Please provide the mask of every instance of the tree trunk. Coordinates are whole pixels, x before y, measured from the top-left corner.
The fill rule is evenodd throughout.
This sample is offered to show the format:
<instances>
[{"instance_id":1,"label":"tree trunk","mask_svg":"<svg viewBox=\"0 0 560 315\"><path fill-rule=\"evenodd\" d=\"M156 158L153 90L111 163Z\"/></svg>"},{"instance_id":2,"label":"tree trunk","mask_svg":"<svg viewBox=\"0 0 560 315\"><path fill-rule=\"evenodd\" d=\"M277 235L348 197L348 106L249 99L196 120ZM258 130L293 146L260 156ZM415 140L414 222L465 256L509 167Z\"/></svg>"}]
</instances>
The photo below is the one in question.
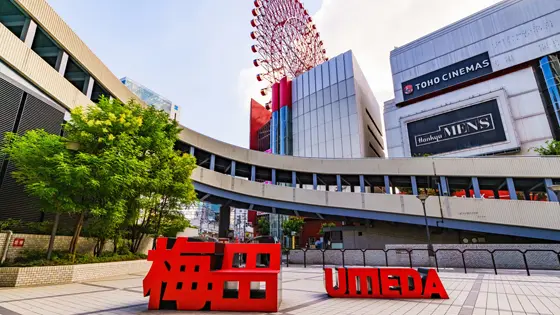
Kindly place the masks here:
<instances>
[{"instance_id":1,"label":"tree trunk","mask_svg":"<svg viewBox=\"0 0 560 315\"><path fill-rule=\"evenodd\" d=\"M69 251L71 254L75 254L77 249L77 243L79 239L81 231L83 226L85 214L85 211L80 214L80 215L76 223L73 236L70 244Z\"/></svg>"},{"instance_id":2,"label":"tree trunk","mask_svg":"<svg viewBox=\"0 0 560 315\"><path fill-rule=\"evenodd\" d=\"M51 260L52 253L54 245L56 235L59 222L60 214L61 213L56 213L55 218L55 220L52 229L47 252L47 260Z\"/></svg>"},{"instance_id":3,"label":"tree trunk","mask_svg":"<svg viewBox=\"0 0 560 315\"><path fill-rule=\"evenodd\" d=\"M100 257L103 251L106 241L106 239L104 238L98 238L96 245L94 249L94 254L96 257Z\"/></svg>"}]
</instances>

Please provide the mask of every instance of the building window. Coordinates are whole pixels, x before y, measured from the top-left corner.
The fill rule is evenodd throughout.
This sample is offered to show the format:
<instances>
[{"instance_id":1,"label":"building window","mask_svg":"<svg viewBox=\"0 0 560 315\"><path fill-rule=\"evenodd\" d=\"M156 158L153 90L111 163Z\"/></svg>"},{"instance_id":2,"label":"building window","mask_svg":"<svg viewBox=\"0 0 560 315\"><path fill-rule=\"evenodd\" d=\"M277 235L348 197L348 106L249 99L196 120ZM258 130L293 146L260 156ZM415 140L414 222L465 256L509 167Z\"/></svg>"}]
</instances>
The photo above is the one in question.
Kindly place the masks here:
<instances>
[{"instance_id":1,"label":"building window","mask_svg":"<svg viewBox=\"0 0 560 315\"><path fill-rule=\"evenodd\" d=\"M539 62L540 71L536 71L540 74L539 76L541 96L542 96L545 102L547 115L551 124L551 128L556 139L560 139L560 59L558 54L556 55L551 55L541 58Z\"/></svg>"}]
</instances>

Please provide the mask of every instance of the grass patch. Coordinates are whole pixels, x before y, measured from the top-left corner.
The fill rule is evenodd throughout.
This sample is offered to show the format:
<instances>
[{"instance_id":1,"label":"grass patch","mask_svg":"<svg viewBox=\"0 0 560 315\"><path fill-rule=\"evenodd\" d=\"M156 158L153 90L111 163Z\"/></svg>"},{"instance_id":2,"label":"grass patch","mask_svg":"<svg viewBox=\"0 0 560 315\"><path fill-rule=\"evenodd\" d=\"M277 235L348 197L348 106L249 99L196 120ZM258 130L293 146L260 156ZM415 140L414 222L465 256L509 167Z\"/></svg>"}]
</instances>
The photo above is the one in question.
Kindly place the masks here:
<instances>
[{"instance_id":1,"label":"grass patch","mask_svg":"<svg viewBox=\"0 0 560 315\"><path fill-rule=\"evenodd\" d=\"M94 256L91 254L78 254L74 257L67 252L55 251L52 254L52 260L46 260L46 253L43 251L25 251L22 256L16 258L12 261L7 261L3 264L0 265L0 267L26 267L49 266L84 264L110 262L127 261L147 259L147 256L143 254L128 253L124 254L114 254L111 252L105 252L99 257Z\"/></svg>"}]
</instances>

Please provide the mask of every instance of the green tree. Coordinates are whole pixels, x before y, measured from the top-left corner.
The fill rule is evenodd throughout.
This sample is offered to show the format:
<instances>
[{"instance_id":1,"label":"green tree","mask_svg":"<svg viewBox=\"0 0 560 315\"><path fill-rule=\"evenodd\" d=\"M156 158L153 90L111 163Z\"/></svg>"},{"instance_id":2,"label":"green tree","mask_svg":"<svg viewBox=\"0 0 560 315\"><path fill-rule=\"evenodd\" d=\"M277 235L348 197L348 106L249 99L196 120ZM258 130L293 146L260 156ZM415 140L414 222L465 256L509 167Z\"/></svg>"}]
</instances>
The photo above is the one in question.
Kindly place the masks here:
<instances>
[{"instance_id":1,"label":"green tree","mask_svg":"<svg viewBox=\"0 0 560 315\"><path fill-rule=\"evenodd\" d=\"M74 180L75 170L71 154L66 148L66 143L63 138L57 135L50 134L43 130L32 130L27 132L22 136L12 133L7 133L5 137L1 152L16 166L16 170L11 173L19 184L23 185L29 194L36 197L40 200L43 211L55 213L55 220L53 225L47 253L47 259L51 258L55 238L59 220L60 214L74 212L78 207L75 202L74 188L76 184Z\"/></svg>"},{"instance_id":2,"label":"green tree","mask_svg":"<svg viewBox=\"0 0 560 315\"><path fill-rule=\"evenodd\" d=\"M176 211L186 206L192 205L196 200L196 194L190 178L193 171L196 167L196 161L193 156L181 153L173 149L180 130L175 121L170 121L166 113L150 107L142 111L143 124L138 133L137 145L139 152L138 160L142 162L144 167L140 180L135 184L134 194L127 200L128 208L126 223L129 230L128 236L130 240L130 250L136 253L146 235L160 236L163 232L162 225L166 217L177 218Z\"/></svg>"},{"instance_id":3,"label":"green tree","mask_svg":"<svg viewBox=\"0 0 560 315\"><path fill-rule=\"evenodd\" d=\"M137 144L139 131L143 123L142 116L142 107L133 101L124 104L117 100L112 100L102 97L98 104L89 105L86 111L80 107L74 109L71 113L71 119L65 126L67 141L75 147L73 158L74 167L77 171L74 178L76 184L73 189L77 196L79 206L76 210L79 214L75 225L73 237L68 250L72 253L76 253L77 243L85 221L89 217L102 218L113 226L117 226L124 221L126 214L127 198L132 195L143 173L144 165L138 159L140 152Z\"/></svg>"},{"instance_id":4,"label":"green tree","mask_svg":"<svg viewBox=\"0 0 560 315\"><path fill-rule=\"evenodd\" d=\"M266 236L270 235L270 224L268 216L260 216L257 221L257 230L260 235Z\"/></svg>"},{"instance_id":5,"label":"green tree","mask_svg":"<svg viewBox=\"0 0 560 315\"><path fill-rule=\"evenodd\" d=\"M330 227L336 227L336 224L332 222L327 222L329 223L322 223L321 228L319 230L318 234L320 235L324 235L324 228L327 227L327 228Z\"/></svg>"},{"instance_id":6,"label":"green tree","mask_svg":"<svg viewBox=\"0 0 560 315\"><path fill-rule=\"evenodd\" d=\"M545 144L540 147L537 148L533 148L534 151L543 156L560 156L560 141L556 140L550 140L545 142Z\"/></svg>"},{"instance_id":7,"label":"green tree","mask_svg":"<svg viewBox=\"0 0 560 315\"><path fill-rule=\"evenodd\" d=\"M284 221L282 224L282 228L284 235L292 235L292 232L299 235L305 223L304 219L301 217L290 217L289 219Z\"/></svg>"},{"instance_id":8,"label":"green tree","mask_svg":"<svg viewBox=\"0 0 560 315\"><path fill-rule=\"evenodd\" d=\"M192 227L189 220L185 218L182 212L176 211L172 211L165 216L161 223L161 235L168 237L176 237L177 233L183 231L187 228Z\"/></svg>"}]
</instances>

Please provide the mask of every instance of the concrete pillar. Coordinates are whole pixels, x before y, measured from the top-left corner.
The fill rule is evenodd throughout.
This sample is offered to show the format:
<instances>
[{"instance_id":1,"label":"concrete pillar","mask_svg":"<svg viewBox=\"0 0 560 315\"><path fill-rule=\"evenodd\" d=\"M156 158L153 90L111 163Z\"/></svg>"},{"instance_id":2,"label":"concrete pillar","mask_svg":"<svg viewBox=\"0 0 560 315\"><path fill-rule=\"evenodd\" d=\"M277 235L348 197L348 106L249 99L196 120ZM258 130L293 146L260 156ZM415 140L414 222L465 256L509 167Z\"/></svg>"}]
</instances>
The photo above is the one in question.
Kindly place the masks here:
<instances>
[{"instance_id":1,"label":"concrete pillar","mask_svg":"<svg viewBox=\"0 0 560 315\"><path fill-rule=\"evenodd\" d=\"M29 18L27 18L24 24L22 33L20 39L29 47L31 47L37 30L37 25L34 21Z\"/></svg>"},{"instance_id":2,"label":"concrete pillar","mask_svg":"<svg viewBox=\"0 0 560 315\"><path fill-rule=\"evenodd\" d=\"M67 53L61 50L58 55L56 63L55 68L62 76L64 76L66 69L69 57Z\"/></svg>"},{"instance_id":3,"label":"concrete pillar","mask_svg":"<svg viewBox=\"0 0 560 315\"><path fill-rule=\"evenodd\" d=\"M295 188L297 187L297 173L294 171L292 171L292 187Z\"/></svg>"},{"instance_id":4,"label":"concrete pillar","mask_svg":"<svg viewBox=\"0 0 560 315\"><path fill-rule=\"evenodd\" d=\"M474 196L479 199L481 198L481 194L480 189L479 182L477 177L472 177L472 184L474 192Z\"/></svg>"},{"instance_id":5,"label":"concrete pillar","mask_svg":"<svg viewBox=\"0 0 560 315\"><path fill-rule=\"evenodd\" d=\"M214 171L215 169L215 155L213 154L211 154L210 159L210 170Z\"/></svg>"},{"instance_id":6,"label":"concrete pillar","mask_svg":"<svg viewBox=\"0 0 560 315\"><path fill-rule=\"evenodd\" d=\"M341 177L340 175L336 175L337 190L338 192L342 192Z\"/></svg>"},{"instance_id":7,"label":"concrete pillar","mask_svg":"<svg viewBox=\"0 0 560 315\"><path fill-rule=\"evenodd\" d=\"M547 188L553 185L553 183L552 179L548 178L546 179L544 179L545 184L545 188L548 196L548 200L552 202L559 202L558 197L555 192L554 192Z\"/></svg>"},{"instance_id":8,"label":"concrete pillar","mask_svg":"<svg viewBox=\"0 0 560 315\"><path fill-rule=\"evenodd\" d=\"M88 97L86 98L91 99L93 88L95 82L94 78L89 75L88 76L86 82L84 86L84 89L83 93Z\"/></svg>"},{"instance_id":9,"label":"concrete pillar","mask_svg":"<svg viewBox=\"0 0 560 315\"><path fill-rule=\"evenodd\" d=\"M412 192L413 195L419 195L417 183L416 178L416 176L411 176L411 180Z\"/></svg>"},{"instance_id":10,"label":"concrete pillar","mask_svg":"<svg viewBox=\"0 0 560 315\"><path fill-rule=\"evenodd\" d=\"M318 182L317 178L317 174L313 174L313 189L316 190L317 190L317 182Z\"/></svg>"},{"instance_id":11,"label":"concrete pillar","mask_svg":"<svg viewBox=\"0 0 560 315\"><path fill-rule=\"evenodd\" d=\"M218 234L220 238L224 238L228 237L228 233L230 225L230 218L231 208L227 205L222 205L220 208L220 213L219 230Z\"/></svg>"},{"instance_id":12,"label":"concrete pillar","mask_svg":"<svg viewBox=\"0 0 560 315\"><path fill-rule=\"evenodd\" d=\"M234 177L235 177L236 173L236 161L233 161L232 159L231 164L230 175Z\"/></svg>"},{"instance_id":13,"label":"concrete pillar","mask_svg":"<svg viewBox=\"0 0 560 315\"><path fill-rule=\"evenodd\" d=\"M391 194L390 183L390 181L389 176L384 176L385 192L387 194Z\"/></svg>"},{"instance_id":14,"label":"concrete pillar","mask_svg":"<svg viewBox=\"0 0 560 315\"><path fill-rule=\"evenodd\" d=\"M276 185L276 169L272 169L271 172L272 173L271 176L272 177L271 180L273 185Z\"/></svg>"},{"instance_id":15,"label":"concrete pillar","mask_svg":"<svg viewBox=\"0 0 560 315\"><path fill-rule=\"evenodd\" d=\"M251 176L250 180L253 181L257 180L256 179L256 167L257 166L253 165L251 167Z\"/></svg>"},{"instance_id":16,"label":"concrete pillar","mask_svg":"<svg viewBox=\"0 0 560 315\"><path fill-rule=\"evenodd\" d=\"M360 175L359 177L360 185L360 189L361 193L365 193L365 182L364 175Z\"/></svg>"},{"instance_id":17,"label":"concrete pillar","mask_svg":"<svg viewBox=\"0 0 560 315\"><path fill-rule=\"evenodd\" d=\"M510 200L518 200L514 183L513 178L509 177L505 179L507 180L506 181L510 197Z\"/></svg>"},{"instance_id":18,"label":"concrete pillar","mask_svg":"<svg viewBox=\"0 0 560 315\"><path fill-rule=\"evenodd\" d=\"M499 193L499 189L494 189L493 191L495 199L500 199Z\"/></svg>"}]
</instances>

